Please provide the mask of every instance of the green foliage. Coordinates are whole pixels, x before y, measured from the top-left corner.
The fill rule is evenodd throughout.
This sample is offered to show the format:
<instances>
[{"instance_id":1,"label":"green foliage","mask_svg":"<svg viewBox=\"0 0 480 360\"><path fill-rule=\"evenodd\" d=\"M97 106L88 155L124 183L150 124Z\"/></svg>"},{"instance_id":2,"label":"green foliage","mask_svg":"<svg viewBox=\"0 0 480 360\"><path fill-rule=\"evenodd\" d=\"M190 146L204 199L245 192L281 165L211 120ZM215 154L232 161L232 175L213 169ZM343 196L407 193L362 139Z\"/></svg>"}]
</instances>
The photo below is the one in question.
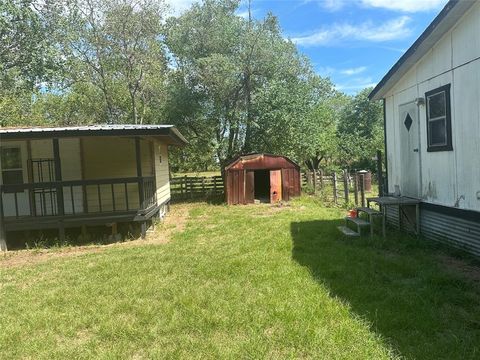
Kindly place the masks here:
<instances>
[{"instance_id":1,"label":"green foliage","mask_svg":"<svg viewBox=\"0 0 480 360\"><path fill-rule=\"evenodd\" d=\"M365 89L356 95L344 110L338 125L339 149L339 159L342 165L352 168L362 168L374 170L376 165L374 158L378 149L382 149L384 136L383 129L383 110L381 102L373 102L368 99L368 95L372 89Z\"/></svg>"},{"instance_id":2,"label":"green foliage","mask_svg":"<svg viewBox=\"0 0 480 360\"><path fill-rule=\"evenodd\" d=\"M240 2L236 0L204 0L194 4L180 16L168 18L166 6L161 1L145 0L93 0L23 1L7 0L0 3L0 38L5 46L0 51L0 125L69 125L103 123L170 123L176 125L190 142L188 148L172 150L170 161L173 171L202 171L222 168L228 160L240 154L252 152L266 152L287 155L308 169L348 167L372 167L375 150L384 147L380 105L367 100L367 89L352 98L337 91L330 80L317 75L309 62L283 34L277 19L272 13L261 19L246 19L237 15Z\"/></svg>"}]
</instances>

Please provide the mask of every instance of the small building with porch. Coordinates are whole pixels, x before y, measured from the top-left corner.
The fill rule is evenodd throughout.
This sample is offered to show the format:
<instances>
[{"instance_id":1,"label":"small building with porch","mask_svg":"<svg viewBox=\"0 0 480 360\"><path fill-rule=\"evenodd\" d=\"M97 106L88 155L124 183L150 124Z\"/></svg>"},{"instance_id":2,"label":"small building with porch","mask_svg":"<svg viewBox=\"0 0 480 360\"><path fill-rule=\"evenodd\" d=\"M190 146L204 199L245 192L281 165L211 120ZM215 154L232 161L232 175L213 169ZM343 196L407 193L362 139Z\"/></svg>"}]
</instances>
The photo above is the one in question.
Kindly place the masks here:
<instances>
[{"instance_id":1,"label":"small building with porch","mask_svg":"<svg viewBox=\"0 0 480 360\"><path fill-rule=\"evenodd\" d=\"M384 105L387 173L387 192L419 201L419 231L425 237L441 241L480 256L480 2L451 0L415 42L389 71L370 94L370 100L382 100ZM401 206L390 207L387 216L392 224L406 224L415 222L415 218L403 211Z\"/></svg>"},{"instance_id":2,"label":"small building with porch","mask_svg":"<svg viewBox=\"0 0 480 360\"><path fill-rule=\"evenodd\" d=\"M264 202L275 203L283 200L286 201L295 196L299 196L301 191L300 167L296 163L284 156L256 153L237 157L226 166L225 171L225 190L226 200L229 205L238 204L247 204L257 202Z\"/></svg>"},{"instance_id":3,"label":"small building with porch","mask_svg":"<svg viewBox=\"0 0 480 360\"><path fill-rule=\"evenodd\" d=\"M65 237L65 228L128 222L140 222L143 237L148 223L153 217L162 217L167 210L170 199L168 145L182 146L188 143L175 127L170 125L99 125L93 126L45 128L0 128L0 244L3 250L7 247L7 234L11 231L58 228L60 238Z\"/></svg>"}]
</instances>

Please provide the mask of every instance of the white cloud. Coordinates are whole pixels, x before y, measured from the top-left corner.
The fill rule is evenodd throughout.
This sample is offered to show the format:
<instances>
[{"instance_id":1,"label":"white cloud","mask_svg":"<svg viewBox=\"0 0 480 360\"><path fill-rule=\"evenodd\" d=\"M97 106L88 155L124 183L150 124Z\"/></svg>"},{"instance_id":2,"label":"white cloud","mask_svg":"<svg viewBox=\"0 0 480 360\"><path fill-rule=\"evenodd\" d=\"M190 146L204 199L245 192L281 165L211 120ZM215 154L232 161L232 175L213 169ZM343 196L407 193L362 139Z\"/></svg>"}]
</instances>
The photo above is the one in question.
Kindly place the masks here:
<instances>
[{"instance_id":1,"label":"white cloud","mask_svg":"<svg viewBox=\"0 0 480 360\"><path fill-rule=\"evenodd\" d=\"M362 66L360 67L345 69L340 71L341 74L351 76L351 75L355 75L359 74L363 72L368 68L364 66Z\"/></svg>"},{"instance_id":2,"label":"white cloud","mask_svg":"<svg viewBox=\"0 0 480 360\"><path fill-rule=\"evenodd\" d=\"M415 12L437 10L443 6L448 2L445 0L361 0L361 4L367 7L382 8L392 10L407 12Z\"/></svg>"},{"instance_id":3,"label":"white cloud","mask_svg":"<svg viewBox=\"0 0 480 360\"><path fill-rule=\"evenodd\" d=\"M446 4L448 0L304 0L302 4L314 2L318 2L321 7L329 11L337 11L342 9L347 5L353 4L359 6L370 8L381 8L396 11L407 12L411 13L416 12L437 10Z\"/></svg>"},{"instance_id":4,"label":"white cloud","mask_svg":"<svg viewBox=\"0 0 480 360\"><path fill-rule=\"evenodd\" d=\"M344 84L337 84L335 87L337 90L342 91L348 94L352 94L369 87L374 87L378 84L374 82L373 82L371 78L369 77L365 77L367 78L355 78L348 81L348 83Z\"/></svg>"},{"instance_id":5,"label":"white cloud","mask_svg":"<svg viewBox=\"0 0 480 360\"><path fill-rule=\"evenodd\" d=\"M172 12L174 15L178 15L182 13L186 10L190 8L190 6L194 3L199 1L197 0L165 0L165 3L171 8Z\"/></svg>"},{"instance_id":6,"label":"white cloud","mask_svg":"<svg viewBox=\"0 0 480 360\"><path fill-rule=\"evenodd\" d=\"M249 14L248 10L243 10L245 11L239 11L235 14L238 16L243 18L248 19L249 15Z\"/></svg>"},{"instance_id":7,"label":"white cloud","mask_svg":"<svg viewBox=\"0 0 480 360\"><path fill-rule=\"evenodd\" d=\"M325 76L327 77L332 75L338 71L334 68L329 66L322 66L317 69L317 73L321 75L321 76Z\"/></svg>"},{"instance_id":8,"label":"white cloud","mask_svg":"<svg viewBox=\"0 0 480 360\"><path fill-rule=\"evenodd\" d=\"M237 10L236 15L245 19L248 19L249 15L249 13L248 9L244 9L240 10L241 9ZM253 19L258 13L258 9L251 9L250 12Z\"/></svg>"},{"instance_id":9,"label":"white cloud","mask_svg":"<svg viewBox=\"0 0 480 360\"><path fill-rule=\"evenodd\" d=\"M346 23L342 24L334 24L330 27L325 27L308 35L293 37L291 40L298 45L309 47L316 46L337 45L343 42L354 41L382 42L406 38L411 34L411 29L406 25L410 22L411 18L407 16L402 16L377 25L371 22L367 22L355 25Z\"/></svg>"},{"instance_id":10,"label":"white cloud","mask_svg":"<svg viewBox=\"0 0 480 360\"><path fill-rule=\"evenodd\" d=\"M323 7L328 10L333 11L337 11L343 8L346 2L345 0L323 0L321 3L322 7Z\"/></svg>"}]
</instances>

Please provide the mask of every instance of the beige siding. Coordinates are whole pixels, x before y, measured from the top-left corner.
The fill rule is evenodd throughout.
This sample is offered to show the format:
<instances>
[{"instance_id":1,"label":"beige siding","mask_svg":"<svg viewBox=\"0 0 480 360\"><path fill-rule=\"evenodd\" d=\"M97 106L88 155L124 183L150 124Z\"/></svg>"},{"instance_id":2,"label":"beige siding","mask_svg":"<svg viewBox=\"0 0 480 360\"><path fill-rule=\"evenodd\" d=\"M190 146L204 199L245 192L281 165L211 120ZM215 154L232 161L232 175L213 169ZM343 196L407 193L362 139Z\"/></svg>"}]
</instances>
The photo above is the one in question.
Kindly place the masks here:
<instances>
[{"instance_id":1,"label":"beige siding","mask_svg":"<svg viewBox=\"0 0 480 360\"><path fill-rule=\"evenodd\" d=\"M95 137L82 139L84 171L85 179L103 179L112 178L137 177L137 170L135 150L135 140L132 138L108 137ZM100 201L102 211L113 211L113 199L111 185L100 186L100 200L99 202L98 190L98 186L91 186L87 187L87 191L88 207L89 211L100 211ZM131 183L127 185L128 200L125 194L124 185L116 185L113 192L115 196L115 206L116 210L126 210L127 200L129 210L139 208L138 184ZM153 176L153 171L151 142L146 140L141 140L142 176Z\"/></svg>"},{"instance_id":2,"label":"beige siding","mask_svg":"<svg viewBox=\"0 0 480 360\"><path fill-rule=\"evenodd\" d=\"M85 168L84 171L85 179L98 179L128 177L136 177L137 173L135 149L135 140L132 138L108 137L94 137L90 138L84 138L82 141ZM142 176L153 176L153 169L151 157L150 141L145 140L141 140L142 168Z\"/></svg>"},{"instance_id":3,"label":"beige siding","mask_svg":"<svg viewBox=\"0 0 480 360\"><path fill-rule=\"evenodd\" d=\"M420 149L421 197L426 201L436 204L480 211L480 55L480 2L477 2L458 23L437 42L432 48L389 92L386 97L387 137L387 153L389 177L389 191L394 191L394 184L401 184L401 177L408 174L402 174L400 156L402 149L399 140L398 130L401 125L398 112L398 106L419 97L424 98L426 92L447 84L451 84L451 114L453 151L427 152L427 131L425 106L419 107L420 135Z\"/></svg>"},{"instance_id":4,"label":"beige siding","mask_svg":"<svg viewBox=\"0 0 480 360\"><path fill-rule=\"evenodd\" d=\"M59 139L62 176L63 181L82 179L82 163L84 164L83 175L86 180L129 177L137 177L137 171L135 148L135 142L134 138L104 137L80 138ZM115 184L113 188L114 200L111 185L91 186L86 186L88 211L90 212L100 211L100 202L102 211L112 211L114 201L116 210L127 210L127 203L130 210L139 208L138 183L129 183L127 187L127 197L125 193L125 184ZM156 196L159 204L169 200L170 194L167 145L155 141L141 140L142 176L155 176L157 188ZM67 214L76 213L81 213L84 209L82 188L78 187L64 187L64 194L65 210ZM33 159L53 159L53 143L51 138L43 140L31 140L31 154ZM27 141L3 141L0 146L20 146L22 154L24 181L28 182L27 157L28 159ZM20 211L18 215L28 215L30 211L28 192L17 194ZM5 204L7 217L15 215L14 199L13 194L4 194L3 199ZM35 203L38 210L42 206L41 197L37 195ZM53 213L49 205L46 210L47 215ZM48 194L45 202L49 204ZM48 177L43 180L48 182ZM83 157L81 153L83 149Z\"/></svg>"},{"instance_id":5,"label":"beige siding","mask_svg":"<svg viewBox=\"0 0 480 360\"><path fill-rule=\"evenodd\" d=\"M170 187L169 176L168 153L168 145L160 142L155 142L155 172L157 191L157 202L159 205L164 203L170 200Z\"/></svg>"}]
</instances>

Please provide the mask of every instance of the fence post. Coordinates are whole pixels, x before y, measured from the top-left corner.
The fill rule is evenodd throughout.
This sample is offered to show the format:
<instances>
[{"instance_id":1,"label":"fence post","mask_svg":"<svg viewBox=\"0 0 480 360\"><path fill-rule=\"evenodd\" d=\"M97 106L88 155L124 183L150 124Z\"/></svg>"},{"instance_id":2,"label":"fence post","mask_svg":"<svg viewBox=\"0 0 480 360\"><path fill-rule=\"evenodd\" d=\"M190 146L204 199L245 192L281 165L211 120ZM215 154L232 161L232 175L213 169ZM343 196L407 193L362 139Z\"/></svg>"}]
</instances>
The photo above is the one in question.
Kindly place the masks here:
<instances>
[{"instance_id":1,"label":"fence post","mask_svg":"<svg viewBox=\"0 0 480 360\"><path fill-rule=\"evenodd\" d=\"M215 176L214 175L213 180L214 191L213 192L215 196L217 192L216 181L217 183L217 177Z\"/></svg>"},{"instance_id":2,"label":"fence post","mask_svg":"<svg viewBox=\"0 0 480 360\"><path fill-rule=\"evenodd\" d=\"M182 198L186 198L187 188L187 175L185 175L183 179L183 181L181 181L181 190Z\"/></svg>"},{"instance_id":3,"label":"fence post","mask_svg":"<svg viewBox=\"0 0 480 360\"><path fill-rule=\"evenodd\" d=\"M190 178L189 184L190 186L190 198L193 198L193 178Z\"/></svg>"},{"instance_id":4,"label":"fence post","mask_svg":"<svg viewBox=\"0 0 480 360\"><path fill-rule=\"evenodd\" d=\"M205 185L205 177L206 176L202 177L202 192L204 196L206 196Z\"/></svg>"},{"instance_id":5,"label":"fence post","mask_svg":"<svg viewBox=\"0 0 480 360\"><path fill-rule=\"evenodd\" d=\"M360 174L360 187L361 199L361 203L362 207L365 207L365 176L362 172L362 174Z\"/></svg>"},{"instance_id":6,"label":"fence post","mask_svg":"<svg viewBox=\"0 0 480 360\"><path fill-rule=\"evenodd\" d=\"M344 171L343 183L344 181L344 187L345 203L348 204L349 202L349 187L348 176L348 172L346 168Z\"/></svg>"},{"instance_id":7,"label":"fence post","mask_svg":"<svg viewBox=\"0 0 480 360\"><path fill-rule=\"evenodd\" d=\"M316 187L317 177L316 170L313 170L313 191L315 195L316 193Z\"/></svg>"},{"instance_id":8,"label":"fence post","mask_svg":"<svg viewBox=\"0 0 480 360\"><path fill-rule=\"evenodd\" d=\"M333 174L333 192L334 200L334 204L337 204L338 200L337 199L337 176L335 171Z\"/></svg>"},{"instance_id":9,"label":"fence post","mask_svg":"<svg viewBox=\"0 0 480 360\"><path fill-rule=\"evenodd\" d=\"M322 191L324 186L323 179L324 174L322 169L318 170L320 171L320 188Z\"/></svg>"},{"instance_id":10,"label":"fence post","mask_svg":"<svg viewBox=\"0 0 480 360\"><path fill-rule=\"evenodd\" d=\"M358 193L359 189L358 182L358 174L355 170L354 177L354 197L355 205L358 206Z\"/></svg>"},{"instance_id":11,"label":"fence post","mask_svg":"<svg viewBox=\"0 0 480 360\"><path fill-rule=\"evenodd\" d=\"M4 217L2 200L2 196L1 185L0 188L0 251L7 251L6 234L3 223Z\"/></svg>"}]
</instances>

